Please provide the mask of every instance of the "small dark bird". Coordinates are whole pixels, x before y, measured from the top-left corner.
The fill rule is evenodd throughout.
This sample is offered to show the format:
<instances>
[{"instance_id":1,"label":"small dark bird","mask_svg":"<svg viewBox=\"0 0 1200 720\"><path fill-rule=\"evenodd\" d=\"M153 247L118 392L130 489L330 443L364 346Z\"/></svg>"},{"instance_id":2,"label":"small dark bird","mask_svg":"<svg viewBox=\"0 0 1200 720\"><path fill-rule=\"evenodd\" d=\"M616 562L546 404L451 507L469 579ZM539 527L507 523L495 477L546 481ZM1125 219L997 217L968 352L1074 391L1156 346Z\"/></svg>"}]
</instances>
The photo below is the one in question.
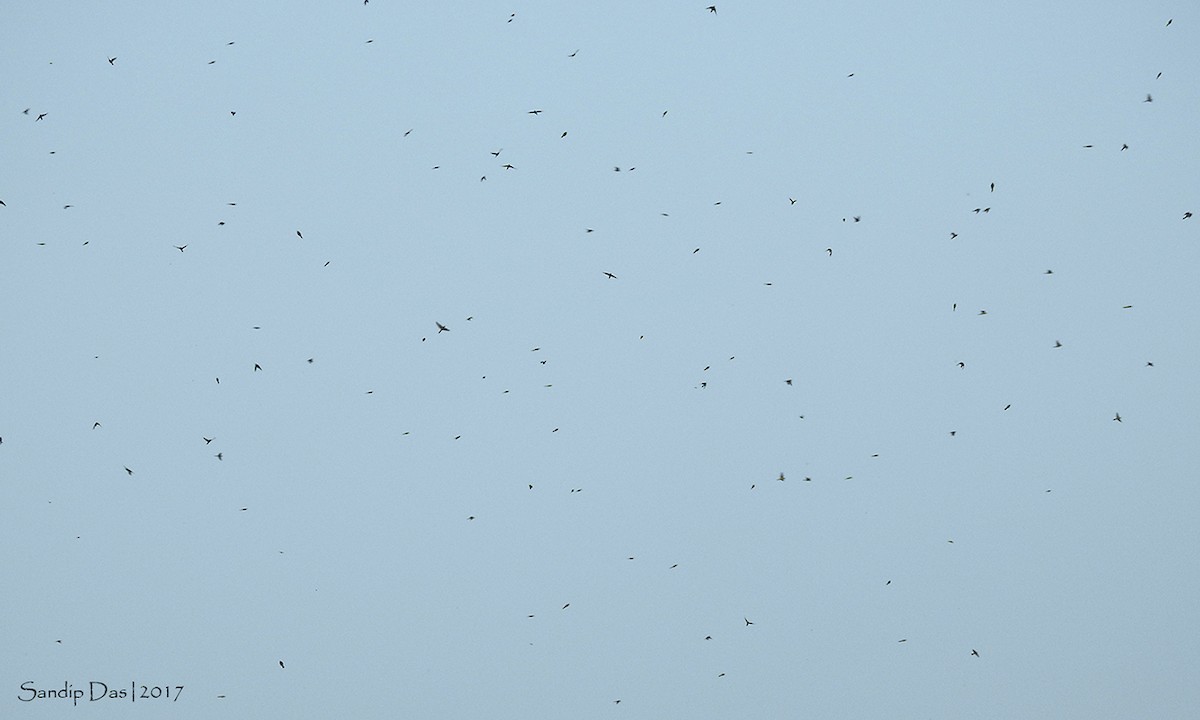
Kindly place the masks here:
<instances>
[{"instance_id":1,"label":"small dark bird","mask_svg":"<svg viewBox=\"0 0 1200 720\"><path fill-rule=\"evenodd\" d=\"M491 152L489 153L494 157L498 157L501 152L502 152L503 148L501 148L501 149L497 151Z\"/></svg>"},{"instance_id":2,"label":"small dark bird","mask_svg":"<svg viewBox=\"0 0 1200 720\"><path fill-rule=\"evenodd\" d=\"M1154 367L1154 366L1153 362L1151 362L1147 361L1145 366L1150 367Z\"/></svg>"},{"instance_id":3,"label":"small dark bird","mask_svg":"<svg viewBox=\"0 0 1200 720\"><path fill-rule=\"evenodd\" d=\"M711 5L706 8L711 13L715 14L717 13L717 9L715 5Z\"/></svg>"},{"instance_id":4,"label":"small dark bird","mask_svg":"<svg viewBox=\"0 0 1200 720\"><path fill-rule=\"evenodd\" d=\"M434 321L436 326L437 326L439 334L444 331L449 331L450 329L439 322Z\"/></svg>"},{"instance_id":5,"label":"small dark bird","mask_svg":"<svg viewBox=\"0 0 1200 720\"><path fill-rule=\"evenodd\" d=\"M980 310L978 314L979 315L986 315L988 314L986 310Z\"/></svg>"},{"instance_id":6,"label":"small dark bird","mask_svg":"<svg viewBox=\"0 0 1200 720\"><path fill-rule=\"evenodd\" d=\"M202 440L204 440L205 444L211 444L211 442L216 438L212 438L204 437L202 435Z\"/></svg>"},{"instance_id":7,"label":"small dark bird","mask_svg":"<svg viewBox=\"0 0 1200 720\"><path fill-rule=\"evenodd\" d=\"M130 468L126 467L124 467L124 469L130 477L131 475L132 477L133 472Z\"/></svg>"},{"instance_id":8,"label":"small dark bird","mask_svg":"<svg viewBox=\"0 0 1200 720\"><path fill-rule=\"evenodd\" d=\"M993 181L990 185L990 191L993 192L994 192L995 187L995 183Z\"/></svg>"},{"instance_id":9,"label":"small dark bird","mask_svg":"<svg viewBox=\"0 0 1200 720\"><path fill-rule=\"evenodd\" d=\"M1056 340L1054 346L1055 348L1059 348L1063 347L1062 343L1060 341Z\"/></svg>"},{"instance_id":10,"label":"small dark bird","mask_svg":"<svg viewBox=\"0 0 1200 720\"><path fill-rule=\"evenodd\" d=\"M965 368L965 363L963 362L957 362L958 366L960 369Z\"/></svg>"},{"instance_id":11,"label":"small dark bird","mask_svg":"<svg viewBox=\"0 0 1200 720\"><path fill-rule=\"evenodd\" d=\"M230 111L231 116L236 116L236 111Z\"/></svg>"},{"instance_id":12,"label":"small dark bird","mask_svg":"<svg viewBox=\"0 0 1200 720\"><path fill-rule=\"evenodd\" d=\"M535 109L537 110L532 110L527 112L527 114L531 114L536 115L541 114L543 111L540 109Z\"/></svg>"},{"instance_id":13,"label":"small dark bird","mask_svg":"<svg viewBox=\"0 0 1200 720\"><path fill-rule=\"evenodd\" d=\"M746 618L744 616L744 621L746 626L749 626L755 624Z\"/></svg>"},{"instance_id":14,"label":"small dark bird","mask_svg":"<svg viewBox=\"0 0 1200 720\"><path fill-rule=\"evenodd\" d=\"M23 110L23 114L28 115L31 109L32 108L27 108Z\"/></svg>"},{"instance_id":15,"label":"small dark bird","mask_svg":"<svg viewBox=\"0 0 1200 720\"><path fill-rule=\"evenodd\" d=\"M260 365L256 363L255 362L253 369L253 371L261 371L262 369Z\"/></svg>"},{"instance_id":16,"label":"small dark bird","mask_svg":"<svg viewBox=\"0 0 1200 720\"><path fill-rule=\"evenodd\" d=\"M950 239L956 239L958 236L958 234L954 232L951 232L950 235Z\"/></svg>"},{"instance_id":17,"label":"small dark bird","mask_svg":"<svg viewBox=\"0 0 1200 720\"><path fill-rule=\"evenodd\" d=\"M1192 212L1185 212L1182 218L1184 220L1191 218L1193 214Z\"/></svg>"},{"instance_id":18,"label":"small dark bird","mask_svg":"<svg viewBox=\"0 0 1200 720\"><path fill-rule=\"evenodd\" d=\"M777 479L777 480L781 482L785 481L785 476L783 472L782 471Z\"/></svg>"},{"instance_id":19,"label":"small dark bird","mask_svg":"<svg viewBox=\"0 0 1200 720\"><path fill-rule=\"evenodd\" d=\"M788 379L784 381L787 385L791 386L793 385L793 381L792 379Z\"/></svg>"},{"instance_id":20,"label":"small dark bird","mask_svg":"<svg viewBox=\"0 0 1200 720\"><path fill-rule=\"evenodd\" d=\"M980 657L980 655L977 650L973 649L971 651L971 655L976 657Z\"/></svg>"},{"instance_id":21,"label":"small dark bird","mask_svg":"<svg viewBox=\"0 0 1200 720\"><path fill-rule=\"evenodd\" d=\"M507 170L515 169L516 168L512 165L510 164L506 164L501 167Z\"/></svg>"},{"instance_id":22,"label":"small dark bird","mask_svg":"<svg viewBox=\"0 0 1200 720\"><path fill-rule=\"evenodd\" d=\"M603 274L610 279L617 279L617 276L610 272L604 271Z\"/></svg>"},{"instance_id":23,"label":"small dark bird","mask_svg":"<svg viewBox=\"0 0 1200 720\"><path fill-rule=\"evenodd\" d=\"M569 132L565 131L561 133L560 139L561 139L566 137L568 133Z\"/></svg>"},{"instance_id":24,"label":"small dark bird","mask_svg":"<svg viewBox=\"0 0 1200 720\"><path fill-rule=\"evenodd\" d=\"M1113 419L1113 421L1122 422L1122 418L1119 413L1116 413Z\"/></svg>"},{"instance_id":25,"label":"small dark bird","mask_svg":"<svg viewBox=\"0 0 1200 720\"><path fill-rule=\"evenodd\" d=\"M832 254L832 248L827 248L826 251L829 257L830 256L831 258Z\"/></svg>"},{"instance_id":26,"label":"small dark bird","mask_svg":"<svg viewBox=\"0 0 1200 720\"><path fill-rule=\"evenodd\" d=\"M223 454L224 453L220 452L214 455L219 461L223 460Z\"/></svg>"},{"instance_id":27,"label":"small dark bird","mask_svg":"<svg viewBox=\"0 0 1200 720\"><path fill-rule=\"evenodd\" d=\"M93 427L92 429L96 429L101 427L101 423L97 422L94 422Z\"/></svg>"},{"instance_id":28,"label":"small dark bird","mask_svg":"<svg viewBox=\"0 0 1200 720\"><path fill-rule=\"evenodd\" d=\"M949 434L951 437L955 437L956 435L956 431L949 431Z\"/></svg>"},{"instance_id":29,"label":"small dark bird","mask_svg":"<svg viewBox=\"0 0 1200 720\"><path fill-rule=\"evenodd\" d=\"M561 609L565 609L569 607L570 605L569 601L568 603L564 604Z\"/></svg>"},{"instance_id":30,"label":"small dark bird","mask_svg":"<svg viewBox=\"0 0 1200 720\"><path fill-rule=\"evenodd\" d=\"M1165 27L1169 27L1173 21L1173 19L1169 19L1166 24Z\"/></svg>"},{"instance_id":31,"label":"small dark bird","mask_svg":"<svg viewBox=\"0 0 1200 720\"><path fill-rule=\"evenodd\" d=\"M110 57L109 56L108 61L110 65L114 65L117 58L115 57Z\"/></svg>"},{"instance_id":32,"label":"small dark bird","mask_svg":"<svg viewBox=\"0 0 1200 720\"><path fill-rule=\"evenodd\" d=\"M1127 144L1123 144L1121 148L1121 151L1125 151L1125 150L1129 149L1129 146Z\"/></svg>"},{"instance_id":33,"label":"small dark bird","mask_svg":"<svg viewBox=\"0 0 1200 720\"><path fill-rule=\"evenodd\" d=\"M577 50L567 56L571 58L572 58L576 56L578 52L578 50Z\"/></svg>"},{"instance_id":34,"label":"small dark bird","mask_svg":"<svg viewBox=\"0 0 1200 720\"><path fill-rule=\"evenodd\" d=\"M861 217L859 216L853 216L853 221L856 223L861 221Z\"/></svg>"},{"instance_id":35,"label":"small dark bird","mask_svg":"<svg viewBox=\"0 0 1200 720\"><path fill-rule=\"evenodd\" d=\"M1147 103L1153 102L1152 96L1151 94L1147 94L1145 99L1144 102Z\"/></svg>"},{"instance_id":36,"label":"small dark bird","mask_svg":"<svg viewBox=\"0 0 1200 720\"><path fill-rule=\"evenodd\" d=\"M296 233L297 236L301 239L303 239L303 235L302 235L301 231L297 230Z\"/></svg>"},{"instance_id":37,"label":"small dark bird","mask_svg":"<svg viewBox=\"0 0 1200 720\"><path fill-rule=\"evenodd\" d=\"M791 205L792 205L796 204L797 200L789 197L789 201Z\"/></svg>"},{"instance_id":38,"label":"small dark bird","mask_svg":"<svg viewBox=\"0 0 1200 720\"><path fill-rule=\"evenodd\" d=\"M1054 273L1053 272L1051 269L1047 269L1044 273L1045 275L1049 275Z\"/></svg>"},{"instance_id":39,"label":"small dark bird","mask_svg":"<svg viewBox=\"0 0 1200 720\"><path fill-rule=\"evenodd\" d=\"M1089 149L1095 147L1092 145L1088 144L1088 145L1081 146L1086 149Z\"/></svg>"},{"instance_id":40,"label":"small dark bird","mask_svg":"<svg viewBox=\"0 0 1200 720\"><path fill-rule=\"evenodd\" d=\"M186 244L182 246L173 246L181 252L183 252L187 246Z\"/></svg>"},{"instance_id":41,"label":"small dark bird","mask_svg":"<svg viewBox=\"0 0 1200 720\"><path fill-rule=\"evenodd\" d=\"M282 668L284 668L285 667L283 662L281 659L279 662L279 666Z\"/></svg>"},{"instance_id":42,"label":"small dark bird","mask_svg":"<svg viewBox=\"0 0 1200 720\"><path fill-rule=\"evenodd\" d=\"M49 113L41 113L36 117L35 122L43 120L48 114Z\"/></svg>"}]
</instances>

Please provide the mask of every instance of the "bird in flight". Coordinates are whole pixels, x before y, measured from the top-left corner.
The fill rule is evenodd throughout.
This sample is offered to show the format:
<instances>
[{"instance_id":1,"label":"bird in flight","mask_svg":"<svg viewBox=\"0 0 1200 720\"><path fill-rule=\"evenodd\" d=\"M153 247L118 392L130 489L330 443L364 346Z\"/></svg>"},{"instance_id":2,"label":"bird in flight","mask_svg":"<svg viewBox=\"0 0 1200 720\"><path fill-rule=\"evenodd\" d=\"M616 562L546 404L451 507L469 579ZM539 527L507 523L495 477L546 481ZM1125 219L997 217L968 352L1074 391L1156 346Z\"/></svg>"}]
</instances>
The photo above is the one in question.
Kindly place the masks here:
<instances>
[{"instance_id":1,"label":"bird in flight","mask_svg":"<svg viewBox=\"0 0 1200 720\"><path fill-rule=\"evenodd\" d=\"M284 668L285 667L283 662L281 659L279 662L279 666L282 668Z\"/></svg>"},{"instance_id":2,"label":"bird in flight","mask_svg":"<svg viewBox=\"0 0 1200 720\"><path fill-rule=\"evenodd\" d=\"M617 276L611 272L603 271L603 273L607 278L612 279L617 279Z\"/></svg>"},{"instance_id":3,"label":"bird in flight","mask_svg":"<svg viewBox=\"0 0 1200 720\"><path fill-rule=\"evenodd\" d=\"M753 622L744 617L744 621L746 626L749 626L754 624Z\"/></svg>"},{"instance_id":4,"label":"bird in flight","mask_svg":"<svg viewBox=\"0 0 1200 720\"><path fill-rule=\"evenodd\" d=\"M1113 421L1122 422L1122 418L1119 412L1117 413L1116 413L1113 419Z\"/></svg>"},{"instance_id":5,"label":"bird in flight","mask_svg":"<svg viewBox=\"0 0 1200 720\"><path fill-rule=\"evenodd\" d=\"M96 429L100 427L101 427L101 423L97 422L94 422L93 427L92 429Z\"/></svg>"},{"instance_id":6,"label":"bird in flight","mask_svg":"<svg viewBox=\"0 0 1200 720\"><path fill-rule=\"evenodd\" d=\"M1185 212L1182 218L1184 220L1191 218L1193 214L1192 212Z\"/></svg>"},{"instance_id":7,"label":"bird in flight","mask_svg":"<svg viewBox=\"0 0 1200 720\"><path fill-rule=\"evenodd\" d=\"M187 244L186 244L182 246L173 246L181 252L185 252L184 251L187 246Z\"/></svg>"},{"instance_id":8,"label":"bird in flight","mask_svg":"<svg viewBox=\"0 0 1200 720\"><path fill-rule=\"evenodd\" d=\"M210 438L201 436L204 441L206 445L211 443L215 438Z\"/></svg>"},{"instance_id":9,"label":"bird in flight","mask_svg":"<svg viewBox=\"0 0 1200 720\"><path fill-rule=\"evenodd\" d=\"M301 239L303 239L303 235L302 235L301 231L297 230L296 233L297 236Z\"/></svg>"},{"instance_id":10,"label":"bird in flight","mask_svg":"<svg viewBox=\"0 0 1200 720\"><path fill-rule=\"evenodd\" d=\"M1153 102L1152 96L1151 94L1147 94L1145 99L1144 102L1148 103Z\"/></svg>"},{"instance_id":11,"label":"bird in flight","mask_svg":"<svg viewBox=\"0 0 1200 720\"><path fill-rule=\"evenodd\" d=\"M528 110L527 114L540 115L543 111L540 109L537 109L529 111Z\"/></svg>"},{"instance_id":12,"label":"bird in flight","mask_svg":"<svg viewBox=\"0 0 1200 720\"><path fill-rule=\"evenodd\" d=\"M444 331L449 331L450 329L439 322L435 321L435 324L439 330L436 332L440 333Z\"/></svg>"},{"instance_id":13,"label":"bird in flight","mask_svg":"<svg viewBox=\"0 0 1200 720\"><path fill-rule=\"evenodd\" d=\"M114 57L110 57L108 58L107 58L110 65L115 65L115 60L118 58Z\"/></svg>"},{"instance_id":14,"label":"bird in flight","mask_svg":"<svg viewBox=\"0 0 1200 720\"><path fill-rule=\"evenodd\" d=\"M711 5L706 8L710 13L716 14L717 13L717 9L715 5Z\"/></svg>"},{"instance_id":15,"label":"bird in flight","mask_svg":"<svg viewBox=\"0 0 1200 720\"><path fill-rule=\"evenodd\" d=\"M133 471L131 469L126 466L124 469L130 477L131 475L132 477Z\"/></svg>"},{"instance_id":16,"label":"bird in flight","mask_svg":"<svg viewBox=\"0 0 1200 720\"><path fill-rule=\"evenodd\" d=\"M43 120L48 114L49 113L41 113L36 117L35 122Z\"/></svg>"},{"instance_id":17,"label":"bird in flight","mask_svg":"<svg viewBox=\"0 0 1200 720\"><path fill-rule=\"evenodd\" d=\"M1059 348L1063 347L1063 345L1060 341L1056 340L1054 346L1055 348Z\"/></svg>"},{"instance_id":18,"label":"bird in flight","mask_svg":"<svg viewBox=\"0 0 1200 720\"><path fill-rule=\"evenodd\" d=\"M971 651L971 655L976 657L980 657L980 656L977 650L973 649Z\"/></svg>"},{"instance_id":19,"label":"bird in flight","mask_svg":"<svg viewBox=\"0 0 1200 720\"><path fill-rule=\"evenodd\" d=\"M261 366L257 363L255 363L253 369L253 371L260 371L262 370Z\"/></svg>"}]
</instances>

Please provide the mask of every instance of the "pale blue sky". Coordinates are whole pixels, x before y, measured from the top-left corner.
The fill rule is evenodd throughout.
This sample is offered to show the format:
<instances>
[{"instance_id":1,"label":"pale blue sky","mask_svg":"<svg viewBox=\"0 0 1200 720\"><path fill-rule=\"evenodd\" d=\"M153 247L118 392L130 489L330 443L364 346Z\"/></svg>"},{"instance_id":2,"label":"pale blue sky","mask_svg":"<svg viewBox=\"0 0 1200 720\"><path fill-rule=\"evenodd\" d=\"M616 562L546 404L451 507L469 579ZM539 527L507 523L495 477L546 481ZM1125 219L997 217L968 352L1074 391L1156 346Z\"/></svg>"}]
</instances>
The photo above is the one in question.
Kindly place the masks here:
<instances>
[{"instance_id":1,"label":"pale blue sky","mask_svg":"<svg viewBox=\"0 0 1200 720\"><path fill-rule=\"evenodd\" d=\"M86 717L727 718L731 717L1068 718L1189 717L1200 702L1197 386L1200 243L1200 191L1200 13L1179 3L745 3L667 2L437 4L373 2L72 5L53 1L10 8L0 28L0 487L0 671L0 716L65 718L67 700L26 701L21 687L184 685L171 708L85 701Z\"/></svg>"}]
</instances>

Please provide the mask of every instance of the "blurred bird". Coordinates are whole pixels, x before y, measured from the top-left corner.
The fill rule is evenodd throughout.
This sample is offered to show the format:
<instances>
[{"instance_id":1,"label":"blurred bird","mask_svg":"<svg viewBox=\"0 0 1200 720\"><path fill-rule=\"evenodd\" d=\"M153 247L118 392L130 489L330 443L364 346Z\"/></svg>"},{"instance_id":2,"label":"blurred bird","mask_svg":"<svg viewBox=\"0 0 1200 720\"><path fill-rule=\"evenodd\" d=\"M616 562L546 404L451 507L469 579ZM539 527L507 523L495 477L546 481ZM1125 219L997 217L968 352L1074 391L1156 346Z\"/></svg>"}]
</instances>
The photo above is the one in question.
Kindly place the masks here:
<instances>
[{"instance_id":1,"label":"blurred bird","mask_svg":"<svg viewBox=\"0 0 1200 720\"><path fill-rule=\"evenodd\" d=\"M449 331L450 329L439 322L434 321L436 326L437 326L439 334L444 331Z\"/></svg>"}]
</instances>

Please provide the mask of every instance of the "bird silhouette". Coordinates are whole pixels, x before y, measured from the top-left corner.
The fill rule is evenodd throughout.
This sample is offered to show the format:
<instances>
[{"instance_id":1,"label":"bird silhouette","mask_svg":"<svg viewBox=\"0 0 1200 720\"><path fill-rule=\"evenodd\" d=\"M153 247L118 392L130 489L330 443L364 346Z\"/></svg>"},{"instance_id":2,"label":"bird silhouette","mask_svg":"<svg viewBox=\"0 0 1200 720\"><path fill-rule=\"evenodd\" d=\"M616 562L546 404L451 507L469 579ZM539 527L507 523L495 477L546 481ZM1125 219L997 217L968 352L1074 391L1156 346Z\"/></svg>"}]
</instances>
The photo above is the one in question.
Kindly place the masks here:
<instances>
[{"instance_id":1,"label":"bird silhouette","mask_svg":"<svg viewBox=\"0 0 1200 720\"><path fill-rule=\"evenodd\" d=\"M110 57L108 58L107 58L110 65L115 65L115 60L118 58L114 57Z\"/></svg>"},{"instance_id":2,"label":"bird silhouette","mask_svg":"<svg viewBox=\"0 0 1200 720\"><path fill-rule=\"evenodd\" d=\"M717 12L717 8L715 5L711 5L706 8L710 13L716 14Z\"/></svg>"},{"instance_id":3,"label":"bird silhouette","mask_svg":"<svg viewBox=\"0 0 1200 720\"><path fill-rule=\"evenodd\" d=\"M443 331L449 331L450 329L439 322L434 321L436 326L437 326L439 335Z\"/></svg>"},{"instance_id":4,"label":"bird silhouette","mask_svg":"<svg viewBox=\"0 0 1200 720\"><path fill-rule=\"evenodd\" d=\"M255 363L253 367L253 371L257 372L262 370L261 366L257 363Z\"/></svg>"},{"instance_id":5,"label":"bird silhouette","mask_svg":"<svg viewBox=\"0 0 1200 720\"><path fill-rule=\"evenodd\" d=\"M124 469L130 477L134 474L132 470L126 466Z\"/></svg>"},{"instance_id":6,"label":"bird silhouette","mask_svg":"<svg viewBox=\"0 0 1200 720\"><path fill-rule=\"evenodd\" d=\"M181 252L185 252L184 251L187 246L186 244L182 246L173 246Z\"/></svg>"},{"instance_id":7,"label":"bird silhouette","mask_svg":"<svg viewBox=\"0 0 1200 720\"><path fill-rule=\"evenodd\" d=\"M35 122L43 120L48 114L49 113L41 113L36 117Z\"/></svg>"},{"instance_id":8,"label":"bird silhouette","mask_svg":"<svg viewBox=\"0 0 1200 720\"><path fill-rule=\"evenodd\" d=\"M1144 101L1145 103L1149 103L1153 102L1153 99L1151 94L1146 94L1146 97Z\"/></svg>"},{"instance_id":9,"label":"bird silhouette","mask_svg":"<svg viewBox=\"0 0 1200 720\"><path fill-rule=\"evenodd\" d=\"M302 235L301 231L297 230L296 233L297 236L301 239L303 239L303 235Z\"/></svg>"},{"instance_id":10,"label":"bird silhouette","mask_svg":"<svg viewBox=\"0 0 1200 720\"><path fill-rule=\"evenodd\" d=\"M980 657L980 655L977 650L973 649L971 651L971 655L976 657Z\"/></svg>"},{"instance_id":11,"label":"bird silhouette","mask_svg":"<svg viewBox=\"0 0 1200 720\"><path fill-rule=\"evenodd\" d=\"M611 272L603 271L603 273L607 278L612 279L617 279L617 276Z\"/></svg>"},{"instance_id":12,"label":"bird silhouette","mask_svg":"<svg viewBox=\"0 0 1200 720\"><path fill-rule=\"evenodd\" d=\"M744 617L744 622L747 627L754 624L753 622Z\"/></svg>"},{"instance_id":13,"label":"bird silhouette","mask_svg":"<svg viewBox=\"0 0 1200 720\"><path fill-rule=\"evenodd\" d=\"M202 436L202 440L204 441L206 445L211 443L215 438L211 438L205 437Z\"/></svg>"},{"instance_id":14,"label":"bird silhouette","mask_svg":"<svg viewBox=\"0 0 1200 720\"><path fill-rule=\"evenodd\" d=\"M1112 421L1122 422L1122 418L1119 412L1118 413L1117 412L1112 420L1114 420Z\"/></svg>"}]
</instances>

